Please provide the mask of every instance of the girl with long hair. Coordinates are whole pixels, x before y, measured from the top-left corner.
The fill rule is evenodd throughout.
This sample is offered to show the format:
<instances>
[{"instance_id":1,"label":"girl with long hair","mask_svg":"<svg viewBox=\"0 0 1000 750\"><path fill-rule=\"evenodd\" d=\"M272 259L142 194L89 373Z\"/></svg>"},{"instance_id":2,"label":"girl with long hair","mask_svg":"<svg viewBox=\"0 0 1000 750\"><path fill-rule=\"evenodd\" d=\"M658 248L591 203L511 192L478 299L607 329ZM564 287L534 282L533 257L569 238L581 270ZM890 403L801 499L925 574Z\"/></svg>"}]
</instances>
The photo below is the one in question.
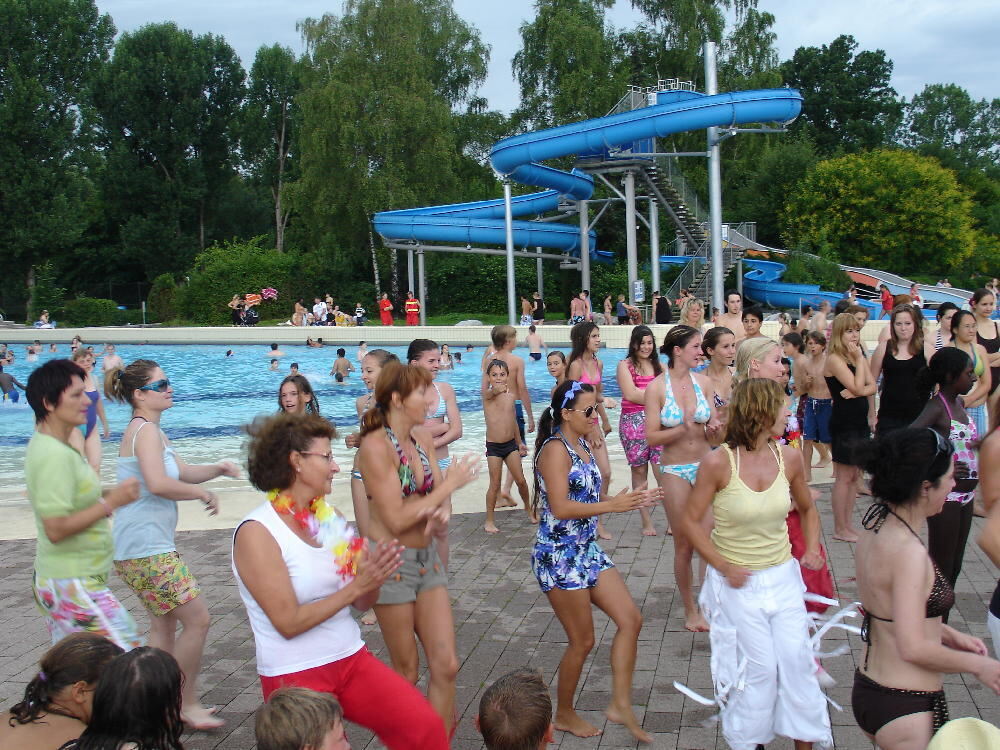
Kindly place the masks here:
<instances>
[{"instance_id":1,"label":"girl with long hair","mask_svg":"<svg viewBox=\"0 0 1000 750\"><path fill-rule=\"evenodd\" d=\"M979 435L984 435L989 431L985 405L992 387L992 372L989 365L989 356L985 348L977 342L977 323L973 314L964 310L959 310L953 315L951 323L952 335L951 346L965 353L971 360L975 379L969 392L963 395L963 406L974 421Z\"/></svg>"},{"instance_id":2,"label":"girl with long hair","mask_svg":"<svg viewBox=\"0 0 1000 750\"><path fill-rule=\"evenodd\" d=\"M925 344L922 325L922 316L913 305L900 305L892 310L889 327L890 335L887 340L879 343L871 359L872 379L877 383L881 374L882 379L875 435L880 436L890 431L910 425L922 409L928 398L917 389L917 375L927 364L929 357Z\"/></svg>"},{"instance_id":3,"label":"girl with long hair","mask_svg":"<svg viewBox=\"0 0 1000 750\"><path fill-rule=\"evenodd\" d=\"M95 356L91 348L81 347L73 352L71 359L83 369L86 374L85 393L89 400L86 424L79 426L83 436L83 451L88 461L100 476L102 454L101 445L102 435L105 440L110 439L110 431L97 380L94 374ZM102 426L102 432L98 433L96 427L99 419Z\"/></svg>"},{"instance_id":4,"label":"girl with long hair","mask_svg":"<svg viewBox=\"0 0 1000 750\"><path fill-rule=\"evenodd\" d=\"M384 583L400 569L402 547L391 537L365 543L325 500L338 467L332 457L331 441L336 432L329 422L316 414L280 414L258 420L248 427L248 475L252 484L267 495L267 500L242 520L233 536L233 566L240 595L247 612L255 640L256 664L265 701L279 687L298 686L332 694L340 701L347 719L371 729L390 750L428 747L444 750L448 745L443 721L414 686L368 652L349 607L365 612L377 598Z\"/></svg>"},{"instance_id":5,"label":"girl with long hair","mask_svg":"<svg viewBox=\"0 0 1000 750\"><path fill-rule=\"evenodd\" d=\"M856 449L856 458L871 477L871 489L876 499L864 517L862 534L856 549L856 571L858 591L865 615L861 634L866 646L861 666L856 670L851 700L856 721L867 737L884 750L907 750L927 747L934 732L949 720L942 678L944 673L970 673L995 693L1000 694L1000 663L988 657L984 642L949 627L942 619L955 603L954 590L919 538L925 523L941 512L954 485L954 457L952 444L933 429L909 428L891 432Z\"/></svg>"},{"instance_id":6,"label":"girl with long hair","mask_svg":"<svg viewBox=\"0 0 1000 750\"><path fill-rule=\"evenodd\" d=\"M626 358L620 361L617 367L616 378L622 393L619 434L631 472L631 486L634 491L644 491L648 489L648 472L651 464L654 471L659 463L660 447L650 447L646 441L645 408L645 388L663 371L656 350L655 338L650 328L641 324L633 328ZM657 532L653 524L650 511L642 507L640 511L643 535L655 536Z\"/></svg>"},{"instance_id":7,"label":"girl with long hair","mask_svg":"<svg viewBox=\"0 0 1000 750\"><path fill-rule=\"evenodd\" d=\"M86 728L93 711L93 692L100 677L108 663L123 652L121 648L102 636L92 633L72 633L45 652L39 663L39 671L27 682L22 699L0 718L0 745L8 750L28 750L36 748L67 750Z\"/></svg>"},{"instance_id":8,"label":"girl with long hair","mask_svg":"<svg viewBox=\"0 0 1000 750\"><path fill-rule=\"evenodd\" d=\"M698 330L686 325L677 325L668 332L660 350L668 359L668 368L647 386L645 393L646 438L649 446L663 446L657 473L658 482L663 494L663 503L671 528L679 530L685 506L701 460L711 452L711 442L722 428L713 405L713 390L711 382L704 375L691 372L702 360L702 336ZM708 625L697 606L692 587L692 562L693 548L689 539L683 534L674 533L674 576L685 608L685 629L696 632L708 631Z\"/></svg>"},{"instance_id":9,"label":"girl with long hair","mask_svg":"<svg viewBox=\"0 0 1000 750\"><path fill-rule=\"evenodd\" d=\"M982 288L974 291L970 301L970 306L976 322L976 341L986 352L988 356L987 364L990 369L991 381L988 395L992 396L1000 382L1000 324L993 317L996 307L996 296L993 290Z\"/></svg>"},{"instance_id":10,"label":"girl with long hair","mask_svg":"<svg viewBox=\"0 0 1000 750\"><path fill-rule=\"evenodd\" d=\"M823 373L833 400L830 421L834 484L831 492L834 520L834 538L846 542L856 542L859 534L853 525L852 516L858 492L859 471L852 458L852 449L855 444L870 438L868 396L874 395L876 387L860 342L860 324L851 313L841 313L834 318L831 337Z\"/></svg>"},{"instance_id":11,"label":"girl with long hair","mask_svg":"<svg viewBox=\"0 0 1000 750\"><path fill-rule=\"evenodd\" d=\"M531 564L537 580L567 634L568 644L559 665L555 728L584 738L598 735L601 731L581 717L574 708L574 696L584 664L594 644L593 604L614 620L617 630L611 647L612 695L605 714L610 721L623 725L641 742L652 741L633 712L631 697L632 681L642 617L621 576L597 541L597 516L608 513L628 512L652 505L658 492L623 490L608 499L593 452L585 438L597 424L598 393L592 385L569 380L558 387L540 419L534 454L535 482L533 505L539 521Z\"/></svg>"},{"instance_id":12,"label":"girl with long hair","mask_svg":"<svg viewBox=\"0 0 1000 750\"><path fill-rule=\"evenodd\" d=\"M109 400L131 405L133 414L123 433L116 467L119 482L135 477L141 486L139 500L115 512L113 528L115 571L141 601L150 616L150 644L175 656L185 676L181 717L193 729L215 729L225 724L199 702L197 679L211 618L198 582L178 554L175 540L179 501L199 500L211 515L219 514L218 496L198 485L221 476L240 477L239 467L228 461L205 465L189 465L179 457L160 426L164 412L173 407L173 389L165 373L155 361L139 359L124 367L111 370L105 375L105 394ZM183 630L176 636L178 623Z\"/></svg>"},{"instance_id":13,"label":"girl with long hair","mask_svg":"<svg viewBox=\"0 0 1000 750\"><path fill-rule=\"evenodd\" d=\"M307 413L320 414L320 406L318 397L307 378L302 374L287 375L282 381L279 387L278 400L279 412L293 413L298 414Z\"/></svg>"},{"instance_id":14,"label":"girl with long hair","mask_svg":"<svg viewBox=\"0 0 1000 750\"><path fill-rule=\"evenodd\" d=\"M386 362L375 384L375 404L363 417L357 462L369 500L369 535L374 541L388 543L397 539L404 547L402 568L381 589L375 610L394 669L412 683L417 682L419 663L417 639L423 644L429 668L428 698L450 731L455 727L455 681L458 668L453 617L447 589L447 573L439 557L435 536L438 528L447 526L451 494L474 479L479 458L468 456L455 459L444 476L434 457L434 440L424 425L427 414L426 393L432 382L432 373L420 366Z\"/></svg>"},{"instance_id":15,"label":"girl with long hair","mask_svg":"<svg viewBox=\"0 0 1000 750\"><path fill-rule=\"evenodd\" d=\"M679 318L679 324L689 326L699 331L706 325L705 314L705 305L703 301L693 296L688 296L683 302L680 307Z\"/></svg>"},{"instance_id":16,"label":"girl with long hair","mask_svg":"<svg viewBox=\"0 0 1000 750\"><path fill-rule=\"evenodd\" d=\"M726 327L717 326L708 330L702 340L702 352L709 365L701 372L711 383L714 389L713 402L721 421L725 423L725 411L731 395L733 384L733 375L732 368L736 357L737 343L734 332Z\"/></svg>"},{"instance_id":17,"label":"girl with long hair","mask_svg":"<svg viewBox=\"0 0 1000 750\"><path fill-rule=\"evenodd\" d=\"M550 375L554 378L555 382L550 391L550 399L552 394L566 379L566 358L564 353L560 351L551 351L547 354L546 361L547 369Z\"/></svg>"},{"instance_id":18,"label":"girl with long hair","mask_svg":"<svg viewBox=\"0 0 1000 750\"><path fill-rule=\"evenodd\" d=\"M946 346L950 346L952 341L951 324L952 317L959 308L953 302L944 302L935 310L935 315L938 327L934 337L933 346L934 350L936 351Z\"/></svg>"},{"instance_id":19,"label":"girl with long hair","mask_svg":"<svg viewBox=\"0 0 1000 750\"><path fill-rule=\"evenodd\" d=\"M975 379L972 362L964 352L954 347L946 347L935 354L928 365L918 376L916 389L924 398L925 406L911 426L915 428L929 427L950 442L955 460L963 462L963 471L956 474L953 491L949 492L941 511L928 519L928 550L931 558L953 588L961 569L966 545L973 519L973 501L979 478L979 464L975 450L982 435L964 404L961 395L970 389Z\"/></svg>"},{"instance_id":20,"label":"girl with long hair","mask_svg":"<svg viewBox=\"0 0 1000 750\"><path fill-rule=\"evenodd\" d=\"M813 662L809 630L810 622L802 595L804 586L799 564L792 556L786 519L790 496L802 519L806 548L800 565L816 571L824 564L819 550L820 520L806 484L801 452L792 446L777 444L772 436L781 433L788 415L785 392L774 380L755 378L740 382L733 390L725 443L703 460L684 512L681 529L709 566L699 601L711 627L712 673L717 693L725 696L721 717L724 737L732 748L768 744L777 735L794 738L797 750L812 747L812 743L832 745L830 722ZM710 537L702 523L710 508L715 519Z\"/></svg>"}]
</instances>

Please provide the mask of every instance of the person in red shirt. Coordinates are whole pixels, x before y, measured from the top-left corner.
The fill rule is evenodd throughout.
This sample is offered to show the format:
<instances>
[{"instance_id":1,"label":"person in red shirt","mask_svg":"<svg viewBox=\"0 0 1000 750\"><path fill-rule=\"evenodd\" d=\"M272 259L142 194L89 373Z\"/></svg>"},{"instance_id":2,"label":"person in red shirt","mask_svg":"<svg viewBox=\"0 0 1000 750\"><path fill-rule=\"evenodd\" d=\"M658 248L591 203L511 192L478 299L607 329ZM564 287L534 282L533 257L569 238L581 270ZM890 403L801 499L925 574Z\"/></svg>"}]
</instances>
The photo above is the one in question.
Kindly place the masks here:
<instances>
[{"instance_id":1,"label":"person in red shirt","mask_svg":"<svg viewBox=\"0 0 1000 750\"><path fill-rule=\"evenodd\" d=\"M890 315L894 305L894 298L888 287L884 284L879 284L880 294L880 300L882 308L879 318L880 320Z\"/></svg>"},{"instance_id":2,"label":"person in red shirt","mask_svg":"<svg viewBox=\"0 0 1000 750\"><path fill-rule=\"evenodd\" d=\"M404 306L407 326L415 326L419 324L420 301L415 298L413 292L409 290Z\"/></svg>"},{"instance_id":3,"label":"person in red shirt","mask_svg":"<svg viewBox=\"0 0 1000 750\"><path fill-rule=\"evenodd\" d=\"M393 319L392 312L394 308L388 297L388 293L383 293L379 304L380 316L382 325L387 326L393 326Z\"/></svg>"}]
</instances>

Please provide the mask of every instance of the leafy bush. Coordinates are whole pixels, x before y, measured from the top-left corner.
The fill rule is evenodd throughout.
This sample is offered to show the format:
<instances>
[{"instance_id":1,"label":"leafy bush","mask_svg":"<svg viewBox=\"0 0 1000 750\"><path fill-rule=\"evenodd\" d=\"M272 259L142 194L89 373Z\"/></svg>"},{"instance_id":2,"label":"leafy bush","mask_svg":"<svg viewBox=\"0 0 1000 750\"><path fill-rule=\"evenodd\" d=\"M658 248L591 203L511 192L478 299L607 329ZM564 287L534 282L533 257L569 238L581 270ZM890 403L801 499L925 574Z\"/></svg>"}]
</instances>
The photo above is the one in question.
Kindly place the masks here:
<instances>
[{"instance_id":1,"label":"leafy bush","mask_svg":"<svg viewBox=\"0 0 1000 750\"><path fill-rule=\"evenodd\" d=\"M66 326L80 327L87 326L110 326L118 324L120 318L117 303L112 300L95 298L81 297L67 302L64 307L62 324Z\"/></svg>"},{"instance_id":2,"label":"leafy bush","mask_svg":"<svg viewBox=\"0 0 1000 750\"><path fill-rule=\"evenodd\" d=\"M177 313L177 287L172 274L165 273L155 277L147 299L147 309L150 321L163 322L175 318Z\"/></svg>"},{"instance_id":3,"label":"leafy bush","mask_svg":"<svg viewBox=\"0 0 1000 750\"><path fill-rule=\"evenodd\" d=\"M295 298L292 291L295 277L299 272L299 258L294 255L278 253L275 249L261 247L264 237L256 237L246 241L230 241L210 247L196 257L194 266L189 273L190 281L178 296L178 312L185 318L201 325L225 325L231 322L230 309L226 306L234 293L258 293L262 288L272 287L278 290L278 301L262 303L258 308L262 318L275 317L280 309L290 312Z\"/></svg>"},{"instance_id":4,"label":"leafy bush","mask_svg":"<svg viewBox=\"0 0 1000 750\"><path fill-rule=\"evenodd\" d=\"M822 289L841 292L849 288L852 282L849 276L839 268L838 264L832 260L798 251L792 251L785 257L778 256L773 259L786 264L786 270L782 277L782 281L787 283L818 284Z\"/></svg>"},{"instance_id":5,"label":"leafy bush","mask_svg":"<svg viewBox=\"0 0 1000 750\"><path fill-rule=\"evenodd\" d=\"M29 322L37 321L42 310L48 310L50 314L50 320L59 320L65 300L66 290L57 286L55 268L51 262L46 262L35 267L34 272L34 286L31 291L29 311Z\"/></svg>"}]
</instances>

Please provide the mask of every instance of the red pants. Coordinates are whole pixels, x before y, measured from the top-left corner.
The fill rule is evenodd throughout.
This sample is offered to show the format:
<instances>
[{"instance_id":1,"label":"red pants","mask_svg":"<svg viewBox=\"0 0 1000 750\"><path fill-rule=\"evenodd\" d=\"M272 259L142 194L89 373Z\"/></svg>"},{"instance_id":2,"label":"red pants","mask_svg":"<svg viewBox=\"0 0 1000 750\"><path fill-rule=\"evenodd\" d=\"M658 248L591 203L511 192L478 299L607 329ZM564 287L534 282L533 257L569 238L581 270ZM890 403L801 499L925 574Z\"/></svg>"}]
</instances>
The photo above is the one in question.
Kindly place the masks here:
<instances>
[{"instance_id":1,"label":"red pants","mask_svg":"<svg viewBox=\"0 0 1000 750\"><path fill-rule=\"evenodd\" d=\"M406 326L415 326L419 325L419 313L406 313Z\"/></svg>"},{"instance_id":2,"label":"red pants","mask_svg":"<svg viewBox=\"0 0 1000 750\"><path fill-rule=\"evenodd\" d=\"M427 700L414 686L371 654L365 646L355 654L323 666L274 677L260 676L263 695L265 702L277 688L289 686L301 687L332 694L340 703L346 719L373 731L389 750L448 750L449 744L444 724Z\"/></svg>"}]
</instances>

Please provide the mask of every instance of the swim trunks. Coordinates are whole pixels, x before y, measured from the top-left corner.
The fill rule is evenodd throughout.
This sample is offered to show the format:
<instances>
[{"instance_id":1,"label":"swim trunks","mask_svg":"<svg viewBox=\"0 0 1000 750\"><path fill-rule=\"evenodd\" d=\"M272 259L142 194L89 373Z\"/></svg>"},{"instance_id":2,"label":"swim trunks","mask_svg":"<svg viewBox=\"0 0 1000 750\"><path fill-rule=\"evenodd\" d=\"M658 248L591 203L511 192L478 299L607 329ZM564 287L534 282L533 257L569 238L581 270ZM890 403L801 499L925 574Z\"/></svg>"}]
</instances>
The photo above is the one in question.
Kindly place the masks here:
<instances>
[{"instance_id":1,"label":"swim trunks","mask_svg":"<svg viewBox=\"0 0 1000 750\"><path fill-rule=\"evenodd\" d=\"M518 446L516 441L512 439L501 443L486 441L486 457L496 457L504 459L510 454L518 451Z\"/></svg>"}]
</instances>

